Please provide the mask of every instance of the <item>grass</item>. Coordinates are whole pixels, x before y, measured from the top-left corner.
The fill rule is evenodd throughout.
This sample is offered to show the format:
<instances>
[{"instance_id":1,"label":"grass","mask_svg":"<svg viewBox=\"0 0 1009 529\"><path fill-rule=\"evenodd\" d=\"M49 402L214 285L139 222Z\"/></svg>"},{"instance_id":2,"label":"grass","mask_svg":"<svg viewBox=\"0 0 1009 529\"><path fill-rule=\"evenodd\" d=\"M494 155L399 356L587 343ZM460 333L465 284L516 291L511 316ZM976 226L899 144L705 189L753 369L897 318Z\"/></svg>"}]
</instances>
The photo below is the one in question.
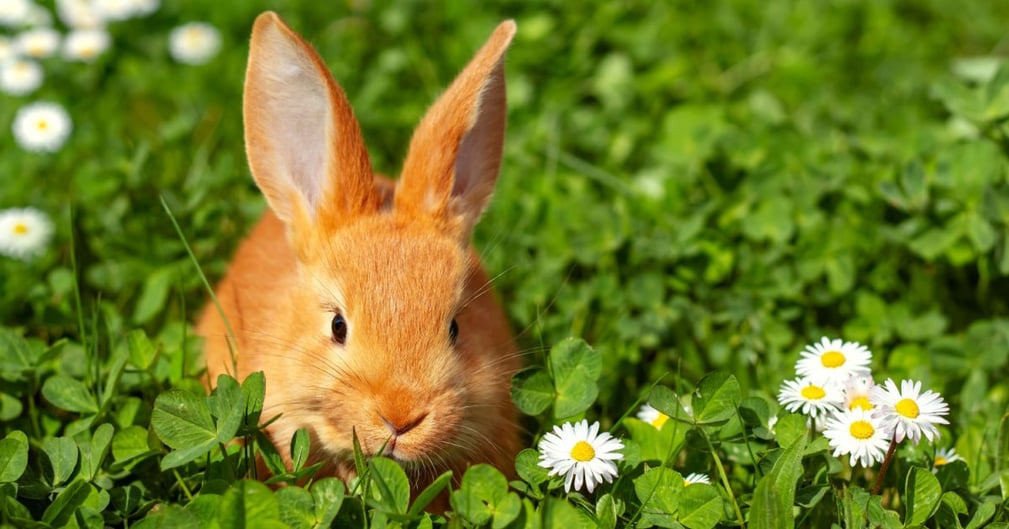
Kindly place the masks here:
<instances>
[{"instance_id":1,"label":"grass","mask_svg":"<svg viewBox=\"0 0 1009 529\"><path fill-rule=\"evenodd\" d=\"M199 383L199 344L188 325L208 298L200 274L219 279L235 246L265 206L244 165L240 105L249 29L263 2L166 2L154 15L109 25L115 46L91 64L45 58L46 81L30 96L0 95L0 123L8 127L19 107L34 100L64 104L75 124L64 148L53 154L26 153L9 134L0 137L0 209L32 206L50 215L56 229L50 245L35 260L0 259L0 523L10 526L268 526L503 526L822 527L1005 527L1009 522L1009 384L1009 182L1008 6L996 2L860 1L601 2L578 10L565 2L426 5L414 2L321 3L289 0L269 4L317 47L352 100L377 169L395 175L416 120L501 19L515 18L520 30L508 56L509 132L497 195L475 234L527 357L514 389L530 436L511 483L495 470L477 466L460 479L449 518L422 513L428 495L410 501L405 474L385 459L359 460L360 479L346 486L332 479L274 489L247 479L258 453L282 481L294 483L312 474L312 467L284 468L260 432L262 380L234 381L208 401ZM872 349L875 381L913 379L942 394L952 409L936 443L900 444L875 494L880 465L852 466L776 398L804 346L823 336L858 341ZM583 418L596 421L627 444L618 479L592 492L564 492L562 481L536 466L535 444L553 425ZM221 30L222 51L205 66L178 65L167 54L169 29L192 20L206 20ZM660 431L634 417L644 401L671 417ZM935 449L953 446L964 460L932 470ZM712 484L684 487L682 475L708 473Z\"/></svg>"}]
</instances>

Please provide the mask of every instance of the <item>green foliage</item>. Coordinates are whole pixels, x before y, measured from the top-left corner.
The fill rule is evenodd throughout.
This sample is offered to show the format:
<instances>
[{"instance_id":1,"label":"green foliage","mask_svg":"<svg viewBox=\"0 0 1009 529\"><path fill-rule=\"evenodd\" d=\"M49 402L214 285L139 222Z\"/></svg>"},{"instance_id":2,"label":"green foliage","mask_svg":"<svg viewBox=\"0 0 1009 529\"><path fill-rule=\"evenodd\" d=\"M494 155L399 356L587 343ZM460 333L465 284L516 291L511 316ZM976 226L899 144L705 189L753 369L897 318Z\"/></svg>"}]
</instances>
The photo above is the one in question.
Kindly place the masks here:
<instances>
[{"instance_id":1,"label":"green foliage","mask_svg":"<svg viewBox=\"0 0 1009 529\"><path fill-rule=\"evenodd\" d=\"M7 435L7 437L0 441L0 476L0 482L5 483L11 483L16 481L24 472L27 466L28 458L28 444L26 436L21 431L15 431Z\"/></svg>"},{"instance_id":2,"label":"green foliage","mask_svg":"<svg viewBox=\"0 0 1009 529\"><path fill-rule=\"evenodd\" d=\"M795 500L796 487L803 471L802 459L807 443L806 436L800 436L779 454L770 472L763 476L756 484L752 507L751 523L758 527L766 527L787 528L794 527L794 516L792 507Z\"/></svg>"},{"instance_id":3,"label":"green foliage","mask_svg":"<svg viewBox=\"0 0 1009 529\"><path fill-rule=\"evenodd\" d=\"M508 491L508 483L499 471L488 465L476 465L467 470L459 489L453 492L451 501L453 510L465 521L475 526L489 525L496 529L506 527L518 517L522 510L522 502L518 495Z\"/></svg>"},{"instance_id":4,"label":"green foliage","mask_svg":"<svg viewBox=\"0 0 1009 529\"><path fill-rule=\"evenodd\" d=\"M1009 70L1004 41L1009 3L871 0L679 2L514 3L329 2L215 2L167 2L151 17L109 25L115 46L91 64L45 58L46 82L32 97L0 95L0 126L9 127L18 108L35 99L60 102L74 118L74 131L60 152L39 155L18 149L11 134L0 136L0 209L33 206L49 214L56 229L50 247L29 262L0 256L0 526L140 527L717 527L1007 527L1009 521L1009 181ZM496 197L477 230L476 242L528 355L511 391L530 437L513 470L476 466L462 475L443 474L425 491L410 491L408 475L391 460L354 453L358 476L349 483L319 476L309 431L295 433L289 454L280 454L263 432L264 377L221 378L210 396L203 389L200 346L188 324L206 299L202 276L219 279L234 247L265 208L249 177L242 144L241 89L251 20L269 6L317 47L354 104L376 169L395 176L416 120L500 19L515 18L520 30L508 55L509 131ZM810 433L805 418L780 411L773 397L801 346L825 334L868 344L878 368L895 378L915 377L944 395L953 409L939 446L955 446L965 460L932 469L932 444L900 448L878 496L870 493L875 471L850 468ZM539 465L534 443L556 423L585 417L626 441L617 479L592 493L563 491L563 479ZM223 48L210 64L192 67L171 61L165 40L171 26L206 19L221 29ZM642 401L670 417L660 430L633 416ZM683 484L689 472L707 473L714 484ZM450 512L432 515L424 509L444 503Z\"/></svg>"},{"instance_id":5,"label":"green foliage","mask_svg":"<svg viewBox=\"0 0 1009 529\"><path fill-rule=\"evenodd\" d=\"M906 503L904 526L915 526L922 525L933 516L939 504L942 493L938 480L930 473L919 467L912 467L908 473L905 487Z\"/></svg>"},{"instance_id":6,"label":"green foliage","mask_svg":"<svg viewBox=\"0 0 1009 529\"><path fill-rule=\"evenodd\" d=\"M598 387L596 382L600 375L601 359L598 353L581 339L567 338L551 348L549 355L549 369L534 367L518 375L513 382L512 396L521 411L531 415L536 415L553 405L555 418L562 419L579 415L589 408L598 396Z\"/></svg>"}]
</instances>

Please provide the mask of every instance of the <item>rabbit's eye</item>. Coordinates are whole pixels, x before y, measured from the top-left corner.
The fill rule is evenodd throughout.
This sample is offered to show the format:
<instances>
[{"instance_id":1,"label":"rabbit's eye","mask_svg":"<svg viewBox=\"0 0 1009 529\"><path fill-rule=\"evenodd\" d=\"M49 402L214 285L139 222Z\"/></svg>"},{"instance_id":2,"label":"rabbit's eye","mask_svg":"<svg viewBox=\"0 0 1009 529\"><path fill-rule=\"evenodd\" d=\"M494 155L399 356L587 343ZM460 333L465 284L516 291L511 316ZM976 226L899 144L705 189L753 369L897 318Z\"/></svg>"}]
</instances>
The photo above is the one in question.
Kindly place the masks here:
<instances>
[{"instance_id":1,"label":"rabbit's eye","mask_svg":"<svg viewBox=\"0 0 1009 529\"><path fill-rule=\"evenodd\" d=\"M348 331L347 324L342 314L336 313L331 322L332 340L336 343L342 345L345 343Z\"/></svg>"},{"instance_id":2,"label":"rabbit's eye","mask_svg":"<svg viewBox=\"0 0 1009 529\"><path fill-rule=\"evenodd\" d=\"M459 331L459 328L456 320L454 318L450 324L449 333L450 340L453 345L456 343Z\"/></svg>"}]
</instances>

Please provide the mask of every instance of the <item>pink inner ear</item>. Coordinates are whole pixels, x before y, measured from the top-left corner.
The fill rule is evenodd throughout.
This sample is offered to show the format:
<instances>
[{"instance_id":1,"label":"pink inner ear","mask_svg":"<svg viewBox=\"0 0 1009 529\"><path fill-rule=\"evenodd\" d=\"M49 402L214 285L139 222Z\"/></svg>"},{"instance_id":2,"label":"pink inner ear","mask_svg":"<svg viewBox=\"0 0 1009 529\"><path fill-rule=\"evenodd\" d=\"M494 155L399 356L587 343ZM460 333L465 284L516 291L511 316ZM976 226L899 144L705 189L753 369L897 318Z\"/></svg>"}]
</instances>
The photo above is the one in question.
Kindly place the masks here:
<instances>
[{"instance_id":1,"label":"pink inner ear","mask_svg":"<svg viewBox=\"0 0 1009 529\"><path fill-rule=\"evenodd\" d=\"M501 164L506 115L506 101L503 62L499 61L482 87L475 110L476 119L472 127L466 134L460 143L454 168L454 178L451 197L461 200L461 212L468 215L479 215L484 208L494 187Z\"/></svg>"},{"instance_id":2,"label":"pink inner ear","mask_svg":"<svg viewBox=\"0 0 1009 529\"><path fill-rule=\"evenodd\" d=\"M455 172L452 192L452 196L461 196L470 193L484 181L488 175L496 175L500 164L504 127L504 113L501 109L505 107L503 83L497 80L489 80L487 87L483 92L474 126L466 135L461 142L454 168ZM490 188L497 179L493 176L490 179Z\"/></svg>"},{"instance_id":3,"label":"pink inner ear","mask_svg":"<svg viewBox=\"0 0 1009 529\"><path fill-rule=\"evenodd\" d=\"M466 241L492 194L501 162L505 123L505 91L503 57L516 29L513 22L507 21L499 25L488 41L429 110L418 126L412 139L395 197L396 210L427 216L441 223L455 235Z\"/></svg>"},{"instance_id":4,"label":"pink inner ear","mask_svg":"<svg viewBox=\"0 0 1009 529\"><path fill-rule=\"evenodd\" d=\"M246 86L246 126L250 161L258 181L271 187L278 183L285 183L294 187L307 203L309 212L313 214L326 182L332 115L325 79L306 51L294 37L289 35L277 24L264 24L258 40L254 40Z\"/></svg>"},{"instance_id":5,"label":"pink inner ear","mask_svg":"<svg viewBox=\"0 0 1009 529\"><path fill-rule=\"evenodd\" d=\"M279 218L289 224L300 218L312 222L302 230L328 232L360 216L378 210L381 198L375 189L370 163L359 127L344 93L332 78L318 54L272 12L257 17L254 28L245 87L244 110L247 151L253 175Z\"/></svg>"},{"instance_id":6,"label":"pink inner ear","mask_svg":"<svg viewBox=\"0 0 1009 529\"><path fill-rule=\"evenodd\" d=\"M288 94L286 100L278 101L276 105L288 107L278 112L285 117L277 120L272 126L275 145L282 156L292 182L308 202L310 211L314 212L326 180L328 148L327 139L333 134L328 130L331 119L329 108L324 89L317 86L309 86L306 79L291 80L292 85L300 83L296 94Z\"/></svg>"}]
</instances>

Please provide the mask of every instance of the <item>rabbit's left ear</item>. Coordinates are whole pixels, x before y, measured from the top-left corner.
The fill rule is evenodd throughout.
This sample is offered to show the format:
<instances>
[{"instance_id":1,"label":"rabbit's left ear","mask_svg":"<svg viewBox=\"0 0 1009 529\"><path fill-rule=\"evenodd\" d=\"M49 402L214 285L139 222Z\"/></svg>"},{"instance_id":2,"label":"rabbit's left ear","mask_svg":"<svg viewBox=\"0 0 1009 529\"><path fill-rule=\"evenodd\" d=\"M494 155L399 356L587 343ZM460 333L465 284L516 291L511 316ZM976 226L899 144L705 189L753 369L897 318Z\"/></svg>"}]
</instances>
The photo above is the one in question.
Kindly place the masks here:
<instances>
[{"instance_id":1,"label":"rabbit's left ear","mask_svg":"<svg viewBox=\"0 0 1009 529\"><path fill-rule=\"evenodd\" d=\"M276 13L266 12L257 17L252 33L243 102L245 137L249 162L253 176L275 214L286 223L300 254L313 234L330 234L340 226L380 210L381 198L375 188L370 162L358 123L343 91L333 78L314 49L284 23Z\"/></svg>"},{"instance_id":2,"label":"rabbit's left ear","mask_svg":"<svg viewBox=\"0 0 1009 529\"><path fill-rule=\"evenodd\" d=\"M429 110L417 128L411 141L395 196L394 208L398 211L429 217L464 241L468 241L473 228L489 201L500 169L506 118L504 55L516 31L516 24L510 20L500 24L482 48Z\"/></svg>"}]
</instances>

